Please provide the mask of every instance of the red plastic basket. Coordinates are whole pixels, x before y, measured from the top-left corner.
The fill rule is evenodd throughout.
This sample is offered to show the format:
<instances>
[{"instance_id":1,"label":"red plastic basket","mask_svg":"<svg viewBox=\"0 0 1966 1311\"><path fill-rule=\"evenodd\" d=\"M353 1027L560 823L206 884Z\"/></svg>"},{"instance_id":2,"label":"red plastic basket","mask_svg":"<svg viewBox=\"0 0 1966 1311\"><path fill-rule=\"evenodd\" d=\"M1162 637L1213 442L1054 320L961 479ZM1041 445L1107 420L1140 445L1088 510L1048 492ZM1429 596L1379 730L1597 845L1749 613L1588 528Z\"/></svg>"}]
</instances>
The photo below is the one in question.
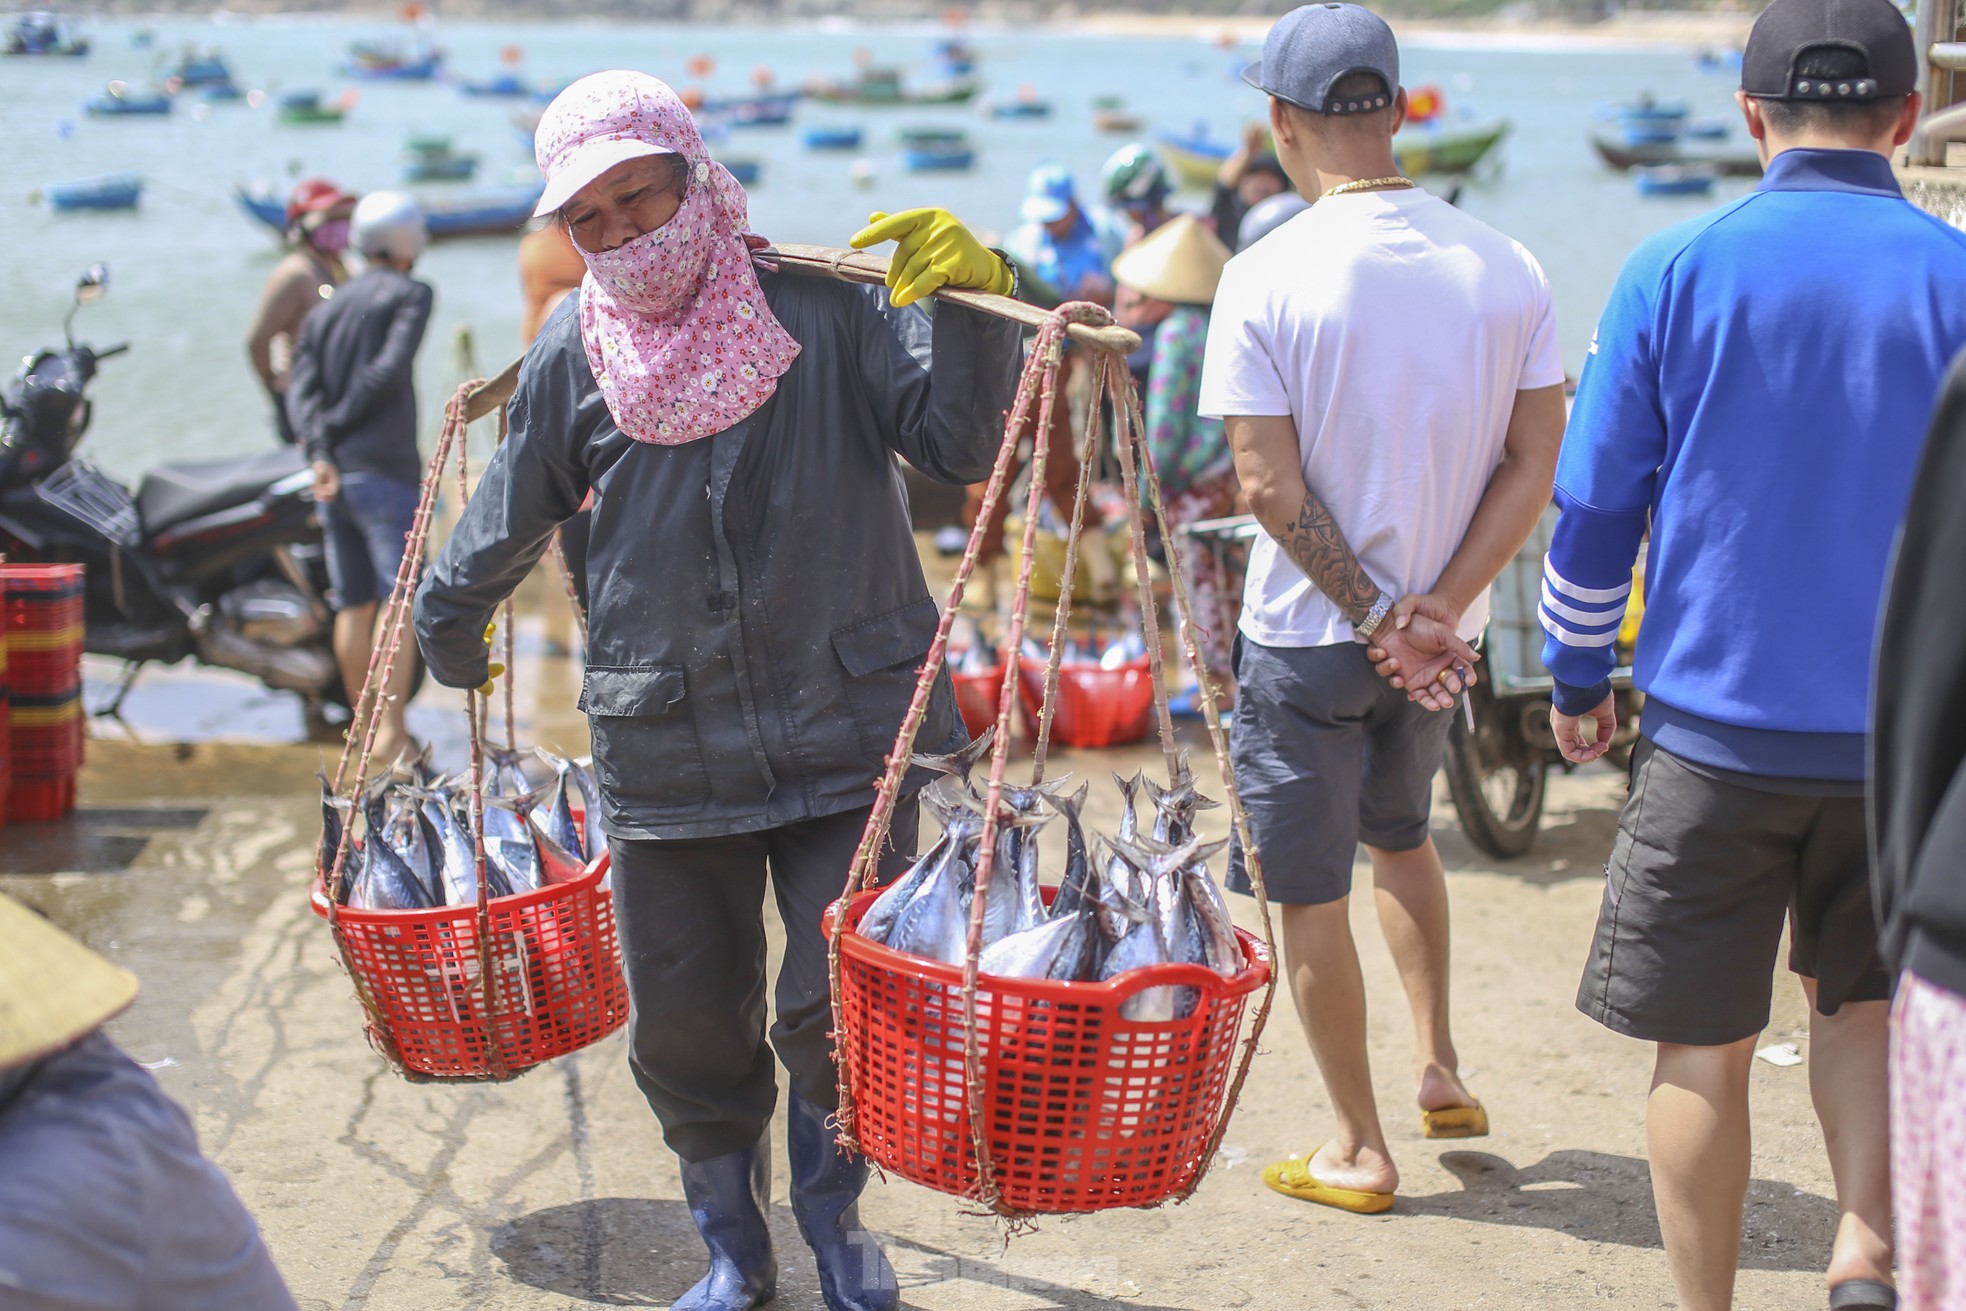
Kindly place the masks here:
<instances>
[{"instance_id":1,"label":"red plastic basket","mask_svg":"<svg viewBox=\"0 0 1966 1311\"><path fill-rule=\"evenodd\" d=\"M491 1029L506 1071L513 1073L596 1042L620 1028L629 1013L611 890L602 886L610 864L604 852L579 879L492 901L489 907L494 978ZM393 1048L408 1071L435 1079L472 1080L498 1078L486 1032L475 904L420 911L374 911L340 907L336 916L346 948L346 960L368 1009L371 1040L386 1053ZM312 901L317 914L328 916L327 895L317 874Z\"/></svg>"},{"instance_id":2,"label":"red plastic basket","mask_svg":"<svg viewBox=\"0 0 1966 1311\"><path fill-rule=\"evenodd\" d=\"M1068 746L1094 749L1144 740L1153 726L1153 690L1149 659L1144 656L1110 671L1091 664L1062 664L1052 727L1052 740ZM1019 659L1019 694L1025 713L1033 724L1037 724L1044 690L1045 661L1024 656Z\"/></svg>"},{"instance_id":3,"label":"red plastic basket","mask_svg":"<svg viewBox=\"0 0 1966 1311\"><path fill-rule=\"evenodd\" d=\"M1193 964L1152 967L1107 983L1064 983L986 976L976 996L990 1154L997 1185L1005 1205L1029 1213L1071 1213L1158 1204L1182 1190L1204 1167L1203 1153L1221 1112L1247 999L1270 977L1269 955L1260 940L1237 929L1247 966L1232 979ZM853 1088L854 1131L862 1151L884 1169L943 1193L974 1197L978 1183L966 1089L962 969L903 954L859 936L856 924L879 892L871 889L853 899L841 942L841 1031L838 1047ZM1121 1017L1121 1003L1146 987L1195 986L1202 996L1189 1019L1138 1023Z\"/></svg>"},{"instance_id":4,"label":"red plastic basket","mask_svg":"<svg viewBox=\"0 0 1966 1311\"><path fill-rule=\"evenodd\" d=\"M979 671L966 673L951 671L951 678L959 711L969 734L977 738L996 723L1002 684L1005 674L1004 666L1000 663Z\"/></svg>"}]
</instances>

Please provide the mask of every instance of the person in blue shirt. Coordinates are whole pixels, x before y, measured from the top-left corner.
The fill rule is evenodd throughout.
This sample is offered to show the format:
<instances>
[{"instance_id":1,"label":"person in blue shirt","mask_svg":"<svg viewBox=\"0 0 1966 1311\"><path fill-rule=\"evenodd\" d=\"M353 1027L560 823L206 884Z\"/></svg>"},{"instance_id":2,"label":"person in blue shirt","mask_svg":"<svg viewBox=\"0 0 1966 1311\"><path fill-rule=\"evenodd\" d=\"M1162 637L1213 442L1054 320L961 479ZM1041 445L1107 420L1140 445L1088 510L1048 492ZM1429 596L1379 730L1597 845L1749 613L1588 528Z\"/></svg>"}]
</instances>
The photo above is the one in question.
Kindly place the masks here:
<instances>
[{"instance_id":1,"label":"person in blue shirt","mask_svg":"<svg viewBox=\"0 0 1966 1311\"><path fill-rule=\"evenodd\" d=\"M1653 1190L1681 1308L1725 1308L1731 1301L1750 1158L1748 1076L1756 1038L1769 1019L1772 964L1786 918L1792 931L1789 961L1811 1004L1810 1078L1837 1188L1840 1220L1827 1272L1834 1308L1894 1306L1886 1108L1887 980L1869 897L1864 785L1869 664L1888 560L1945 367L1966 340L1966 237L1905 201L1888 162L1917 122L1916 55L1903 17L1888 0L1775 0L1756 22L1744 54L1739 105L1767 169L1753 193L1641 244L1620 273L1589 351L1556 476L1557 523L1541 589L1546 662L1555 678L1553 725L1562 754L1575 763L1603 756L1615 724L1608 676L1643 540L1646 609L1633 674L1647 699L1600 917L1577 1005L1610 1029L1658 1045L1647 1119Z\"/></svg>"}]
</instances>

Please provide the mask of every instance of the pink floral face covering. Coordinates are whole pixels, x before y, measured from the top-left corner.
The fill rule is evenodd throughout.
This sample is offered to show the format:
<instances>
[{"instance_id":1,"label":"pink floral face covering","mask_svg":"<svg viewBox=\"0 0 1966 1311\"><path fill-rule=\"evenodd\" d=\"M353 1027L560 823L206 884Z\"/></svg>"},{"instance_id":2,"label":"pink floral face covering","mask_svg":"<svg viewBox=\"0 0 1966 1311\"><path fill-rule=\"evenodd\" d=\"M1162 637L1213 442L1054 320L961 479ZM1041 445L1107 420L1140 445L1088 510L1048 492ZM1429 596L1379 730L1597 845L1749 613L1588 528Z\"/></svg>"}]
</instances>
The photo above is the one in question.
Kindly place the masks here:
<instances>
[{"instance_id":1,"label":"pink floral face covering","mask_svg":"<svg viewBox=\"0 0 1966 1311\"><path fill-rule=\"evenodd\" d=\"M635 77L635 108L625 115L617 96L592 96L592 122L681 156L688 166L689 190L671 221L611 251L591 252L574 243L588 266L579 301L582 339L590 366L613 420L626 435L638 441L674 446L721 432L750 416L770 397L801 349L770 312L745 240L749 214L743 189L724 166L710 159L688 109L656 78ZM583 93L578 82L563 97Z\"/></svg>"}]
</instances>

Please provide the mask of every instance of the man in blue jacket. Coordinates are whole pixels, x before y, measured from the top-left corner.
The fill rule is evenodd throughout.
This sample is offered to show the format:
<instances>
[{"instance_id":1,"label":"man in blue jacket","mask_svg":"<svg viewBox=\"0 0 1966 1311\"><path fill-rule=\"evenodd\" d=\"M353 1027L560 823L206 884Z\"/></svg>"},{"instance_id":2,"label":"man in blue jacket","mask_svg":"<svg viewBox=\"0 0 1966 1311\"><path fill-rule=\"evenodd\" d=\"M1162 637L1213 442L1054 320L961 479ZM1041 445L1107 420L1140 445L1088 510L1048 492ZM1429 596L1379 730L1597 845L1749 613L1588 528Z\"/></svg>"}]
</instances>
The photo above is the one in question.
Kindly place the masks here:
<instances>
[{"instance_id":1,"label":"man in blue jacket","mask_svg":"<svg viewBox=\"0 0 1966 1311\"><path fill-rule=\"evenodd\" d=\"M1831 1159L1841 1217L1828 1272L1833 1307L1894 1306L1886 1128L1886 997L1868 891L1864 797L1868 667L1888 557L1946 364L1966 340L1966 237L1905 202L1887 160L1917 121L1916 56L1903 18L1887 0L1775 0L1756 23L1745 50L1739 104L1768 169L1752 194L1642 244L1621 272L1591 346L1555 481L1560 518L1546 566L1541 613L1556 690L1553 727L1566 758L1581 763L1603 755L1615 723L1608 679L1641 540L1650 532L1635 680L1648 699L1579 1008L1614 1031L1659 1044L1647 1115L1654 1196L1682 1308L1730 1305L1750 1159L1748 1076L1755 1042L1769 1017L1772 963L1786 916L1792 924L1790 962L1811 1003L1810 1083Z\"/></svg>"}]
</instances>

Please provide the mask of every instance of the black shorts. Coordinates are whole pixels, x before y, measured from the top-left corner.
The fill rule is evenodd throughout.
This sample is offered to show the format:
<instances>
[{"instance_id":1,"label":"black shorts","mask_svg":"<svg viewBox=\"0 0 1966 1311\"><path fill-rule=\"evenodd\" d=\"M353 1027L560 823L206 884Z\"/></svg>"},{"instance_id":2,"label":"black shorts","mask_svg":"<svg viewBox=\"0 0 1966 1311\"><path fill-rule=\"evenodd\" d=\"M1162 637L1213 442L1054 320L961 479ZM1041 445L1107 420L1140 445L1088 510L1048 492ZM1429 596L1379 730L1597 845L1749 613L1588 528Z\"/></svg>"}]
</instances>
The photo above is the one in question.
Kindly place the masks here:
<instances>
[{"instance_id":1,"label":"black shorts","mask_svg":"<svg viewBox=\"0 0 1966 1311\"><path fill-rule=\"evenodd\" d=\"M1270 648L1237 636L1233 654L1237 691L1230 748L1235 779L1263 864L1268 898L1281 904L1320 906L1349 895L1358 843L1386 851L1412 850L1428 839L1433 780L1443 756L1453 713L1424 710L1373 670L1364 646L1354 642L1303 648ZM1232 855L1228 884L1234 891L1250 892L1239 844Z\"/></svg>"},{"instance_id":2,"label":"black shorts","mask_svg":"<svg viewBox=\"0 0 1966 1311\"><path fill-rule=\"evenodd\" d=\"M1721 1045L1752 1037L1768 1025L1774 963L1785 917L1791 928L1790 970L1818 982L1818 1009L1832 1015L1844 1002L1887 1000L1890 983L1879 958L1870 889L1865 802L1861 796L1798 795L1740 785L1681 760L1645 739L1633 754L1631 791L1606 868L1605 893L1593 944L1578 995L1578 1009L1615 1031L1642 1040L1689 1045Z\"/></svg>"}]
</instances>

